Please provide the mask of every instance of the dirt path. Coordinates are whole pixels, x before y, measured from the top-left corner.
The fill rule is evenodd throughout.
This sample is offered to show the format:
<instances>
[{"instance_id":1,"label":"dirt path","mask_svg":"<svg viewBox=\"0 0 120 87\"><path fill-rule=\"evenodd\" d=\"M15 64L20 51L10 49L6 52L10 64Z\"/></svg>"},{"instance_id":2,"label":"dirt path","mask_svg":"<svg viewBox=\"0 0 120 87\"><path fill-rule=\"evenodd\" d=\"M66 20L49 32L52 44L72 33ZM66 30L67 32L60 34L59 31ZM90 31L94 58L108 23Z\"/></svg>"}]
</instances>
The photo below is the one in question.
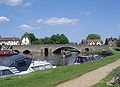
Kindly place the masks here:
<instances>
[{"instance_id":1,"label":"dirt path","mask_svg":"<svg viewBox=\"0 0 120 87\"><path fill-rule=\"evenodd\" d=\"M93 71L87 73L79 77L72 80L66 82L55 87L90 87L95 84L97 83L104 78L114 69L120 66L120 59L116 61L107 65Z\"/></svg>"}]
</instances>

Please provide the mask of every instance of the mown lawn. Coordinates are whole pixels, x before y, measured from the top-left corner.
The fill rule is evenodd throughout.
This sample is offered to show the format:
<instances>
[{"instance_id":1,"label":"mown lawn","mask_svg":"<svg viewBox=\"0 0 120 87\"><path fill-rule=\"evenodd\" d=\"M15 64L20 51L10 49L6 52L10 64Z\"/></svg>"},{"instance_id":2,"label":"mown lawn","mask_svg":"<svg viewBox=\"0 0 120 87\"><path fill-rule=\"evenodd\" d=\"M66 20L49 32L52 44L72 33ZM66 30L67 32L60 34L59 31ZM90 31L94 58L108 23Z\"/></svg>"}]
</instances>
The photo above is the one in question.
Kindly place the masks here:
<instances>
[{"instance_id":1,"label":"mown lawn","mask_svg":"<svg viewBox=\"0 0 120 87\"><path fill-rule=\"evenodd\" d=\"M102 66L106 65L115 61L119 59L120 59L120 53L118 52L114 52L114 55L112 56L107 57L102 59L98 59L98 60L92 62L88 62L83 64L70 66L62 66L55 69L46 70L42 71L39 71L24 75L20 76L14 76L10 77L0 78L0 87L53 87L61 83L74 78L79 76L85 73L96 69Z\"/></svg>"}]
</instances>

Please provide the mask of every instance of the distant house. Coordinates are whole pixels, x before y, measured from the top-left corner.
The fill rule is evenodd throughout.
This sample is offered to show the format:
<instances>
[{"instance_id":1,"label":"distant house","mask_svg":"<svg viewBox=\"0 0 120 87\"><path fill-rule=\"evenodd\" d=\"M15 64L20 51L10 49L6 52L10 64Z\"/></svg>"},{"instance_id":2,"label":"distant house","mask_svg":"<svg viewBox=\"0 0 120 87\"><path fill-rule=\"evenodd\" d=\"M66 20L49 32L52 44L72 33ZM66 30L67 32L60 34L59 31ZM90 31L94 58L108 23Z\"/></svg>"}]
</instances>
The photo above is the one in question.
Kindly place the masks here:
<instances>
[{"instance_id":1,"label":"distant house","mask_svg":"<svg viewBox=\"0 0 120 87\"><path fill-rule=\"evenodd\" d=\"M111 38L106 38L105 43L105 45L114 46L116 46L117 40L117 38L109 37Z\"/></svg>"},{"instance_id":2,"label":"distant house","mask_svg":"<svg viewBox=\"0 0 120 87\"><path fill-rule=\"evenodd\" d=\"M103 45L103 42L101 40L97 39L85 39L87 40L82 40L81 44L84 45Z\"/></svg>"},{"instance_id":3,"label":"distant house","mask_svg":"<svg viewBox=\"0 0 120 87\"><path fill-rule=\"evenodd\" d=\"M0 38L0 45L30 45L31 44L31 40L27 37L24 37L20 39L18 38L13 38L7 37L9 38Z\"/></svg>"},{"instance_id":4,"label":"distant house","mask_svg":"<svg viewBox=\"0 0 120 87\"><path fill-rule=\"evenodd\" d=\"M0 45L20 45L20 39L18 38L0 38Z\"/></svg>"},{"instance_id":5,"label":"distant house","mask_svg":"<svg viewBox=\"0 0 120 87\"><path fill-rule=\"evenodd\" d=\"M29 37L23 37L21 40L21 45L30 45L31 43L31 41Z\"/></svg>"}]
</instances>

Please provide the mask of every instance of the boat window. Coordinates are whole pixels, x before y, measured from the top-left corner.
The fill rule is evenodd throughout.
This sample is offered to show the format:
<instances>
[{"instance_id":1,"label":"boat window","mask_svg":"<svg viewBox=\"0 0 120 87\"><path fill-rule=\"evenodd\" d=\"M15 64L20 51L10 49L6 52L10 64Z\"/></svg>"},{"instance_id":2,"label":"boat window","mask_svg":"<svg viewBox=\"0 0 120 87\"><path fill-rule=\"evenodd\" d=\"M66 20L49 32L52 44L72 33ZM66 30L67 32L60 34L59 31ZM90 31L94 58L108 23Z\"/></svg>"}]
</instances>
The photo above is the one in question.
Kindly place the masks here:
<instances>
[{"instance_id":1,"label":"boat window","mask_svg":"<svg viewBox=\"0 0 120 87\"><path fill-rule=\"evenodd\" d=\"M11 75L13 74L10 70L6 69L7 70L0 70L0 76Z\"/></svg>"},{"instance_id":2,"label":"boat window","mask_svg":"<svg viewBox=\"0 0 120 87\"><path fill-rule=\"evenodd\" d=\"M47 69L52 68L51 64L47 64L43 66L46 68Z\"/></svg>"},{"instance_id":3,"label":"boat window","mask_svg":"<svg viewBox=\"0 0 120 87\"><path fill-rule=\"evenodd\" d=\"M28 65L27 64L27 59L24 60L19 62L18 65L19 67L24 66Z\"/></svg>"},{"instance_id":4,"label":"boat window","mask_svg":"<svg viewBox=\"0 0 120 87\"><path fill-rule=\"evenodd\" d=\"M26 58L24 59L18 60L14 63L16 64L12 64L21 72L22 71L26 71L30 65L32 61L32 60Z\"/></svg>"},{"instance_id":5,"label":"boat window","mask_svg":"<svg viewBox=\"0 0 120 87\"><path fill-rule=\"evenodd\" d=\"M40 66L35 66L31 68L35 71L40 70L44 70L46 68L42 65Z\"/></svg>"}]
</instances>

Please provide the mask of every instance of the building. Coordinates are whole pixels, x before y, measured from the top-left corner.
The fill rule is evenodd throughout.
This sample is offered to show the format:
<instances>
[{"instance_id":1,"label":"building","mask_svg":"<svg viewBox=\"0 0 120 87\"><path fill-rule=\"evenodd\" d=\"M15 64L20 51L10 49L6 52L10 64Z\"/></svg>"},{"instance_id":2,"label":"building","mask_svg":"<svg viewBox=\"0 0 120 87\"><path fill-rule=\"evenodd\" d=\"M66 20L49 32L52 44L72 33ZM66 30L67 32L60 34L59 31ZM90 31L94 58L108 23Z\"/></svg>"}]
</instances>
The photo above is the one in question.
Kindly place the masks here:
<instances>
[{"instance_id":1,"label":"building","mask_svg":"<svg viewBox=\"0 0 120 87\"><path fill-rule=\"evenodd\" d=\"M21 45L30 45L31 43L31 42L30 38L26 37L23 37L21 40Z\"/></svg>"},{"instance_id":2,"label":"building","mask_svg":"<svg viewBox=\"0 0 120 87\"><path fill-rule=\"evenodd\" d=\"M13 38L7 37L9 38L0 38L0 45L30 45L31 43L30 39L28 37L24 37L20 39L21 38Z\"/></svg>"},{"instance_id":3,"label":"building","mask_svg":"<svg viewBox=\"0 0 120 87\"><path fill-rule=\"evenodd\" d=\"M105 43L105 45L114 46L116 46L117 42L117 38L109 37L111 38L106 38Z\"/></svg>"},{"instance_id":4,"label":"building","mask_svg":"<svg viewBox=\"0 0 120 87\"><path fill-rule=\"evenodd\" d=\"M85 39L87 40L82 40L81 44L84 45L103 45L103 41L102 41L98 39Z\"/></svg>"},{"instance_id":5,"label":"building","mask_svg":"<svg viewBox=\"0 0 120 87\"><path fill-rule=\"evenodd\" d=\"M18 38L0 38L0 45L20 45L20 39Z\"/></svg>"}]
</instances>

